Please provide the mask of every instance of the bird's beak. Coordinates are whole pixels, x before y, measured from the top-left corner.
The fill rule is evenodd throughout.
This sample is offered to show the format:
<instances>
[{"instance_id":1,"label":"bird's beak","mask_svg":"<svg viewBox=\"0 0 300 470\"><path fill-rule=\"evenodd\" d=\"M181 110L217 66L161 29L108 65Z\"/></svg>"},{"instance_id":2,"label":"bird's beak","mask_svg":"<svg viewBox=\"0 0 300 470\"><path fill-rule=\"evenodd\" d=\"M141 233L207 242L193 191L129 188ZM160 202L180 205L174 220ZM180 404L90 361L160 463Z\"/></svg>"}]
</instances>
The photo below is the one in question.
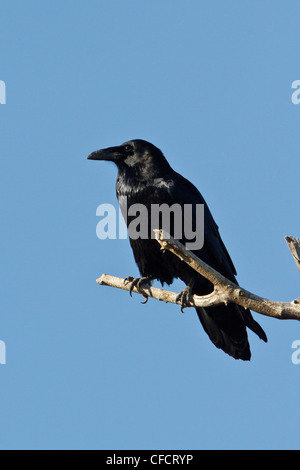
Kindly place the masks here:
<instances>
[{"instance_id":1,"label":"bird's beak","mask_svg":"<svg viewBox=\"0 0 300 470\"><path fill-rule=\"evenodd\" d=\"M86 158L92 160L97 160L110 161L117 162L121 160L124 156L124 154L123 147L119 146L115 146L117 147L111 147L104 149L99 150L92 153Z\"/></svg>"}]
</instances>

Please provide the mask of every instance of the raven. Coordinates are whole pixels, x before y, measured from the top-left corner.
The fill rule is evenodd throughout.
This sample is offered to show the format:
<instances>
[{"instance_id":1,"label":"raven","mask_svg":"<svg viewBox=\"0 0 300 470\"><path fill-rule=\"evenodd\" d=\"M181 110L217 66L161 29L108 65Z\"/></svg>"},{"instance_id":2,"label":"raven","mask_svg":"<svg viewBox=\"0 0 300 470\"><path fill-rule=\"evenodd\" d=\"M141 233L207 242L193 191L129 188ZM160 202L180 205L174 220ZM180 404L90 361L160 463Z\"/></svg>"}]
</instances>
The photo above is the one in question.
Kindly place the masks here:
<instances>
[{"instance_id":1,"label":"raven","mask_svg":"<svg viewBox=\"0 0 300 470\"><path fill-rule=\"evenodd\" d=\"M172 169L162 152L152 144L143 140L137 139L126 142L119 146L107 148L93 152L87 158L91 160L105 160L114 162L118 168L118 174L116 186L117 197L128 228L134 217L130 213L130 207L135 204L141 204L150 210L154 204L166 204L170 207L174 204L179 204L182 208L187 204L192 205L192 218L194 219L196 206L200 204L204 206L204 247L192 251L201 259L233 282L237 284L235 268L228 252L220 236L218 227L203 197L193 184ZM205 295L213 291L213 285L174 255L169 252L163 252L157 242L149 232L147 237L139 238L130 236L130 242L134 257L142 277L134 279L128 278L132 283L138 287L143 283L149 283L155 279L170 285L176 277L181 279L187 286L179 296L183 307L192 294ZM263 341L267 342L266 334L257 322L253 318L250 311L235 304L230 304L206 308L196 308L199 319L205 331L215 346L236 359L250 360L251 356L247 333L247 327L257 334ZM174 219L170 224L170 235L174 236ZM185 245L187 240L183 233L179 240Z\"/></svg>"}]
</instances>

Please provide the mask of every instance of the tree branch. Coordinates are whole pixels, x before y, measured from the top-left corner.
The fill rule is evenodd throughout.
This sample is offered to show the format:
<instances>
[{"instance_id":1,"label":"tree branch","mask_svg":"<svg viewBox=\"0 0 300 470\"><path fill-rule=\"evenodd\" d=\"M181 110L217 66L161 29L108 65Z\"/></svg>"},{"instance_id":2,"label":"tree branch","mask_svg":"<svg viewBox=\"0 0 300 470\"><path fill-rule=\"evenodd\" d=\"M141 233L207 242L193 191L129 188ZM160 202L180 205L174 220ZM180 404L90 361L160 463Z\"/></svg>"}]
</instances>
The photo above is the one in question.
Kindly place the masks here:
<instances>
[{"instance_id":1,"label":"tree branch","mask_svg":"<svg viewBox=\"0 0 300 470\"><path fill-rule=\"evenodd\" d=\"M133 288L132 292L140 294L147 298L147 297L151 297L157 300L180 305L180 301L177 301L176 298L178 295L177 293L158 288L151 286L147 287L140 287L139 290L135 287ZM212 293L207 295L201 296L194 295L193 299L187 307L207 307L215 305L222 303L222 298L221 301L219 296L223 294L216 289ZM95 281L100 285L108 286L118 288L126 291L130 291L130 283L125 283L125 279L105 274ZM226 300L224 296L224 303Z\"/></svg>"},{"instance_id":2,"label":"tree branch","mask_svg":"<svg viewBox=\"0 0 300 470\"><path fill-rule=\"evenodd\" d=\"M300 243L299 239L297 239L291 236L286 236L285 239L291 252L293 257L295 261L299 271L300 271Z\"/></svg>"},{"instance_id":3,"label":"tree branch","mask_svg":"<svg viewBox=\"0 0 300 470\"><path fill-rule=\"evenodd\" d=\"M191 252L185 249L183 245L165 232L161 230L155 230L155 238L160 244L162 250L168 250L178 257L211 282L214 286L214 291L208 295L200 296L194 295L187 307L209 307L222 304L235 303L245 308L248 308L258 313L271 317L279 319L289 319L300 320L300 298L294 300L288 303L269 300L256 295L235 284L209 266ZM180 305L180 301L176 300L178 294L155 287L150 286L145 288L141 286L138 290L135 286L132 291L142 295L147 298L150 297L161 301L174 303ZM118 288L129 291L130 289L130 283L125 284L125 280L123 279L103 274L97 281L99 285L104 285Z\"/></svg>"}]
</instances>

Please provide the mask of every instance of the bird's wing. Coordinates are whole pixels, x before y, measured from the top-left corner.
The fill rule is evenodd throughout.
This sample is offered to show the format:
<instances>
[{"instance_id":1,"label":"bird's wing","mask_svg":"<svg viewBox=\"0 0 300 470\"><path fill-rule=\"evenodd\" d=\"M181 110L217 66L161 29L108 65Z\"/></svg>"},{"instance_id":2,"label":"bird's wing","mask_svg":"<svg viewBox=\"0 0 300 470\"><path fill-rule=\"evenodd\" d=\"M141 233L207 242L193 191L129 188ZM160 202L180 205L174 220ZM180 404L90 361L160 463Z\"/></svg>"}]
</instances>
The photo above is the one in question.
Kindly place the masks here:
<instances>
[{"instance_id":1,"label":"bird's wing","mask_svg":"<svg viewBox=\"0 0 300 470\"><path fill-rule=\"evenodd\" d=\"M223 242L219 233L219 229L202 195L194 185L182 176L176 173L172 178L172 184L168 184L167 189L170 196L174 203L178 203L182 206L184 204L193 204L193 218L196 213L196 204L204 204L204 245L202 249L193 252L199 257L234 282L236 282L235 276L236 272L234 265L228 252Z\"/></svg>"}]
</instances>

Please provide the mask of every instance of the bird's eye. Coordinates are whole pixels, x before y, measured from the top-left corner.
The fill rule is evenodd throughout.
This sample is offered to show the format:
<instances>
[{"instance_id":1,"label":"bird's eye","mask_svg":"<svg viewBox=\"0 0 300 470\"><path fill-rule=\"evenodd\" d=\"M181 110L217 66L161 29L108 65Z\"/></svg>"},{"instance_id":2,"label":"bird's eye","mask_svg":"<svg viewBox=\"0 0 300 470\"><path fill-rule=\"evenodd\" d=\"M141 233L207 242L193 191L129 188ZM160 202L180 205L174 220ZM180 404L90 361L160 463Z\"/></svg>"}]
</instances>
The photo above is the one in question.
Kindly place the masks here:
<instances>
[{"instance_id":1,"label":"bird's eye","mask_svg":"<svg viewBox=\"0 0 300 470\"><path fill-rule=\"evenodd\" d=\"M132 146L128 144L124 146L124 147L126 154L131 154L133 150Z\"/></svg>"}]
</instances>

